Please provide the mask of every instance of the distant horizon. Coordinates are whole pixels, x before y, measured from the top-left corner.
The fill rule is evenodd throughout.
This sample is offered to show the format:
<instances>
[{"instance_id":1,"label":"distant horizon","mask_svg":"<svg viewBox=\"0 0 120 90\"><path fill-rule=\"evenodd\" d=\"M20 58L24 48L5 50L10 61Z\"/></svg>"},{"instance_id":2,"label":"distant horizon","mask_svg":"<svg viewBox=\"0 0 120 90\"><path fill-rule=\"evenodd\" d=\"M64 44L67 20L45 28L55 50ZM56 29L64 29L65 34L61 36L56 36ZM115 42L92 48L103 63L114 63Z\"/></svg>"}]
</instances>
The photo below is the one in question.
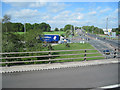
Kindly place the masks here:
<instances>
[{"instance_id":1,"label":"distant horizon","mask_svg":"<svg viewBox=\"0 0 120 90\"><path fill-rule=\"evenodd\" d=\"M118 28L118 2L4 2L3 0L2 5L2 17L6 14L11 16L11 22L16 23L29 23L33 24L36 23L40 23L44 22L50 24L51 28L51 30L54 30L56 28L63 28L65 25L70 24L78 27L87 26L92 26L92 25L99 28L104 29L106 28L106 18L108 18L108 28Z\"/></svg>"}]
</instances>

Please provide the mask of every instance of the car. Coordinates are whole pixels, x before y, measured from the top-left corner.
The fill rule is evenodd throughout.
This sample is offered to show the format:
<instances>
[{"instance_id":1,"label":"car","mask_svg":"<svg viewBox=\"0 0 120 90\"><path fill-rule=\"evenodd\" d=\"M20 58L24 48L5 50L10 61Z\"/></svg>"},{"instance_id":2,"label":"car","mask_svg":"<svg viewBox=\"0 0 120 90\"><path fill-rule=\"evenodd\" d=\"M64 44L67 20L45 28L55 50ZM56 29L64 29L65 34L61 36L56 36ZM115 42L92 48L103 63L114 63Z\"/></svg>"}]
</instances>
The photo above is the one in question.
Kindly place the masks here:
<instances>
[{"instance_id":1,"label":"car","mask_svg":"<svg viewBox=\"0 0 120 90\"><path fill-rule=\"evenodd\" d=\"M67 44L68 43L71 43L69 39L66 39Z\"/></svg>"},{"instance_id":2,"label":"car","mask_svg":"<svg viewBox=\"0 0 120 90\"><path fill-rule=\"evenodd\" d=\"M105 40L107 38L102 38Z\"/></svg>"},{"instance_id":3,"label":"car","mask_svg":"<svg viewBox=\"0 0 120 90\"><path fill-rule=\"evenodd\" d=\"M65 43L63 42L65 41L61 40L57 42L60 44Z\"/></svg>"},{"instance_id":4,"label":"car","mask_svg":"<svg viewBox=\"0 0 120 90\"><path fill-rule=\"evenodd\" d=\"M69 39L63 39L57 42L60 44L65 43L71 43Z\"/></svg>"},{"instance_id":5,"label":"car","mask_svg":"<svg viewBox=\"0 0 120 90\"><path fill-rule=\"evenodd\" d=\"M110 51L108 50L104 50L103 53L107 55L110 55Z\"/></svg>"}]
</instances>

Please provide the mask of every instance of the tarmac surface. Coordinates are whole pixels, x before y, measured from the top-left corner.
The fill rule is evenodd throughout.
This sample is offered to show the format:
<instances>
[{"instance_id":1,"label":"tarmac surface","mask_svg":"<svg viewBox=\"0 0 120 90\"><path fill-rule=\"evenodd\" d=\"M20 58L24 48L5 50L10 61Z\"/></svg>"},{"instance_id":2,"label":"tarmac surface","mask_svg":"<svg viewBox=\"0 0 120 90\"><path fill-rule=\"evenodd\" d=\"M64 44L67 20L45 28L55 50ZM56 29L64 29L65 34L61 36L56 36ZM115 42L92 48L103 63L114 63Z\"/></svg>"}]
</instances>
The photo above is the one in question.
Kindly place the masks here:
<instances>
[{"instance_id":1,"label":"tarmac surface","mask_svg":"<svg viewBox=\"0 0 120 90\"><path fill-rule=\"evenodd\" d=\"M75 67L65 68L49 70L36 71L26 72L7 73L4 73L2 76L2 81L3 88L96 88L108 85L111 85L118 84L118 65L117 63L113 63L111 64L105 64L82 67Z\"/></svg>"}]
</instances>

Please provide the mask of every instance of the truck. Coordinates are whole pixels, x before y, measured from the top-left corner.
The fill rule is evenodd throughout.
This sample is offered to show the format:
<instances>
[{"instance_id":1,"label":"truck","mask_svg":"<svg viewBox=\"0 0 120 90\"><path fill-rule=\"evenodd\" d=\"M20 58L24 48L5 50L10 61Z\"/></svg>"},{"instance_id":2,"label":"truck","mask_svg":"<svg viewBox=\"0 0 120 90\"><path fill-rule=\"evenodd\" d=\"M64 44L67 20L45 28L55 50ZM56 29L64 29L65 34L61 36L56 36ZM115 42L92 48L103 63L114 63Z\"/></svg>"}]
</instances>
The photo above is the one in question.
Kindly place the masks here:
<instances>
[{"instance_id":1,"label":"truck","mask_svg":"<svg viewBox=\"0 0 120 90\"><path fill-rule=\"evenodd\" d=\"M42 35L44 36L40 36L40 40L44 42L51 43L58 43L59 39L60 41L60 36L58 35Z\"/></svg>"}]
</instances>

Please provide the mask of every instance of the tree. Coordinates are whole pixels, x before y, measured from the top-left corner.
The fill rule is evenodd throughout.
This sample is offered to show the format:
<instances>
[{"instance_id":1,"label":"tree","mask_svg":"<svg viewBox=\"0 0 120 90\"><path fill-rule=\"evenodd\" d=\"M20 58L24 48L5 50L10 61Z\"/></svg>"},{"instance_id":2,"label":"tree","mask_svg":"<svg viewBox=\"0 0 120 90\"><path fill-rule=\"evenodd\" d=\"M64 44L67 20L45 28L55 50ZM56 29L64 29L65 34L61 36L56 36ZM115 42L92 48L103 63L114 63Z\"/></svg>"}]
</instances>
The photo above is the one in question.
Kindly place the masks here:
<instances>
[{"instance_id":1,"label":"tree","mask_svg":"<svg viewBox=\"0 0 120 90\"><path fill-rule=\"evenodd\" d=\"M68 29L65 33L65 35L67 38L70 34L71 36L71 31L69 30Z\"/></svg>"},{"instance_id":2,"label":"tree","mask_svg":"<svg viewBox=\"0 0 120 90\"><path fill-rule=\"evenodd\" d=\"M21 42L23 38L18 34L8 33L3 33L2 36L2 51L5 52L14 52L21 51L23 47L23 43Z\"/></svg>"},{"instance_id":3,"label":"tree","mask_svg":"<svg viewBox=\"0 0 120 90\"><path fill-rule=\"evenodd\" d=\"M66 37L68 37L71 33L74 37L74 26L69 24L67 24L66 26L65 24L64 30L66 33Z\"/></svg>"},{"instance_id":4,"label":"tree","mask_svg":"<svg viewBox=\"0 0 120 90\"><path fill-rule=\"evenodd\" d=\"M60 28L60 31L64 31L64 29L62 28Z\"/></svg>"},{"instance_id":5,"label":"tree","mask_svg":"<svg viewBox=\"0 0 120 90\"><path fill-rule=\"evenodd\" d=\"M30 29L27 33L26 32L24 36L25 38L25 47L27 51L37 51L42 49L42 46L40 42L39 36L40 36L44 35L42 34L42 30L38 29L33 30L35 29L31 30Z\"/></svg>"},{"instance_id":6,"label":"tree","mask_svg":"<svg viewBox=\"0 0 120 90\"><path fill-rule=\"evenodd\" d=\"M40 23L39 25L39 29L40 29L45 32L50 32L51 28L50 25L43 22L44 23Z\"/></svg>"},{"instance_id":7,"label":"tree","mask_svg":"<svg viewBox=\"0 0 120 90\"><path fill-rule=\"evenodd\" d=\"M4 15L3 20L2 18L2 23L6 23L10 22L11 17L8 15Z\"/></svg>"},{"instance_id":8,"label":"tree","mask_svg":"<svg viewBox=\"0 0 120 90\"><path fill-rule=\"evenodd\" d=\"M13 23L11 24L12 28L12 32L24 32L24 25L21 23Z\"/></svg>"},{"instance_id":9,"label":"tree","mask_svg":"<svg viewBox=\"0 0 120 90\"><path fill-rule=\"evenodd\" d=\"M11 17L8 15L4 15L3 19L2 20L3 29L2 30L3 32L7 32L11 30L10 25L10 21Z\"/></svg>"},{"instance_id":10,"label":"tree","mask_svg":"<svg viewBox=\"0 0 120 90\"><path fill-rule=\"evenodd\" d=\"M70 30L74 30L74 29L73 25L67 24L66 26L65 24L64 31Z\"/></svg>"},{"instance_id":11,"label":"tree","mask_svg":"<svg viewBox=\"0 0 120 90\"><path fill-rule=\"evenodd\" d=\"M1 29L3 29L2 38L2 48L3 52L9 52L16 51L20 51L20 50L22 46L21 39L22 39L19 35L12 33L12 28L13 30L12 23L10 21L10 17L6 15L5 15L2 21L3 21L2 24L3 24L3 28Z\"/></svg>"},{"instance_id":12,"label":"tree","mask_svg":"<svg viewBox=\"0 0 120 90\"><path fill-rule=\"evenodd\" d=\"M92 26L83 26L82 28L88 32L90 33L94 32L96 34L104 34L104 31L100 28Z\"/></svg>"},{"instance_id":13,"label":"tree","mask_svg":"<svg viewBox=\"0 0 120 90\"><path fill-rule=\"evenodd\" d=\"M32 25L29 23L25 23L25 26L26 32L32 29L33 29L33 25Z\"/></svg>"},{"instance_id":14,"label":"tree","mask_svg":"<svg viewBox=\"0 0 120 90\"><path fill-rule=\"evenodd\" d=\"M57 29L56 27L54 31L59 31L58 27Z\"/></svg>"}]
</instances>

